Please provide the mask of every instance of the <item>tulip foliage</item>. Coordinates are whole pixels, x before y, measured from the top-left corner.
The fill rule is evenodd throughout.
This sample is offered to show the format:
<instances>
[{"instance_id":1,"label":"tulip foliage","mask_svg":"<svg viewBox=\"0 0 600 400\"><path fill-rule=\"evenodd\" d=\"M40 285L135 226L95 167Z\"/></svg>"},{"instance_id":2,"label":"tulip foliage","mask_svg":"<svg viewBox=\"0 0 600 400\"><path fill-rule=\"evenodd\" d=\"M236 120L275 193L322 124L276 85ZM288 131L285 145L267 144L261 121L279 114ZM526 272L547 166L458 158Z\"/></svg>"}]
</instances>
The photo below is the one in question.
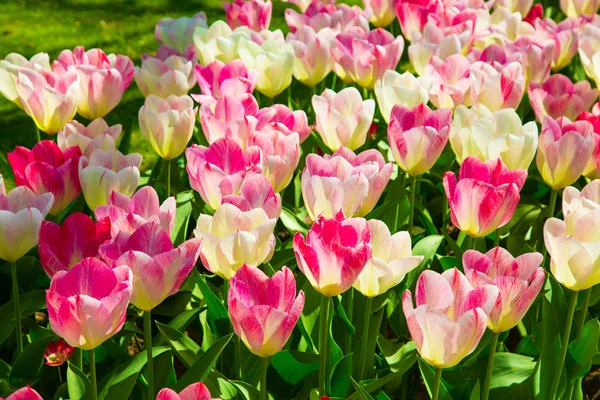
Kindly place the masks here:
<instances>
[{"instance_id":1,"label":"tulip foliage","mask_svg":"<svg viewBox=\"0 0 600 400\"><path fill-rule=\"evenodd\" d=\"M31 117L31 134L5 153L0 188L0 399L146 400L487 399L580 399L593 396L600 363L600 106L600 21L598 0L561 0L554 3L513 0L363 0L361 6L333 0L225 0L222 20L207 17L210 7L191 16L157 20L154 47L142 55L106 54L102 49L78 46L50 56L10 54L0 59L0 91L17 113ZM123 121L113 110L135 91L140 111ZM131 149L132 134L147 142L145 148Z\"/></svg>"}]
</instances>

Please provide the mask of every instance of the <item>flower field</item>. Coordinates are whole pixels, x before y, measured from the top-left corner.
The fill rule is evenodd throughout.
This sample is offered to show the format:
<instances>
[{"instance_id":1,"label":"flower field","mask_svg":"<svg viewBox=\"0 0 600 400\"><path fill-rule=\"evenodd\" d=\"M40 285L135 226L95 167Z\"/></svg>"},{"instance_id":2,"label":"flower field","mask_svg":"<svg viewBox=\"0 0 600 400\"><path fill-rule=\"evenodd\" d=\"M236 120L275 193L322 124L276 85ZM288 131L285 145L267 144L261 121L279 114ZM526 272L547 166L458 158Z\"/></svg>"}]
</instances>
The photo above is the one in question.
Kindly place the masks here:
<instances>
[{"instance_id":1,"label":"flower field","mask_svg":"<svg viewBox=\"0 0 600 400\"><path fill-rule=\"evenodd\" d=\"M600 21L598 0L564 0L534 4L532 0L364 0L349 2L330 0L205 0L183 6L175 2L41 2L37 8L18 2L7 3L0 54L0 296L0 399L142 400L517 399L593 399L600 394L600 288ZM47 15L59 8L64 21L48 24Z\"/></svg>"}]
</instances>

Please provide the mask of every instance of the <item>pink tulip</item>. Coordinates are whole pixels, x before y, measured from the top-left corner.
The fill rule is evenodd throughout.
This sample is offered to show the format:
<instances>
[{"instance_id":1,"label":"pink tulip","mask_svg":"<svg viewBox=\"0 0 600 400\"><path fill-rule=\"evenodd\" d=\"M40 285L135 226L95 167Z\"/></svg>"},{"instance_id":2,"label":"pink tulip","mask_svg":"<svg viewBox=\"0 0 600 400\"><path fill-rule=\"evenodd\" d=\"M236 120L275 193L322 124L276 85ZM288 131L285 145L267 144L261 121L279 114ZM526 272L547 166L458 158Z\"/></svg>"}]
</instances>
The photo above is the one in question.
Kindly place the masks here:
<instances>
[{"instance_id":1,"label":"pink tulip","mask_svg":"<svg viewBox=\"0 0 600 400\"><path fill-rule=\"evenodd\" d=\"M156 222L149 222L136 229L133 233L121 232L113 241L100 246L99 253L109 266L114 268L120 265L125 265L130 268L133 277L131 303L141 310L149 311L160 304L164 299L178 291L181 285L193 268L200 254L201 239L192 239L185 242L175 249L168 232L164 230Z\"/></svg>"},{"instance_id":2,"label":"pink tulip","mask_svg":"<svg viewBox=\"0 0 600 400\"><path fill-rule=\"evenodd\" d=\"M95 217L97 221L102 222L106 219L109 221L104 223L110 226L112 240L121 232L125 232L131 234L137 229L148 222L154 222L162 229L170 234L174 225L176 209L176 202L174 197L170 197L165 200L162 205L159 205L159 199L155 189L150 186L144 186L134 194L131 198L119 192L114 192L110 195L106 204L98 206L95 210Z\"/></svg>"},{"instance_id":3,"label":"pink tulip","mask_svg":"<svg viewBox=\"0 0 600 400\"><path fill-rule=\"evenodd\" d=\"M533 0L500 0L496 3L501 7L506 8L512 13L519 12L523 17L528 15L533 4Z\"/></svg>"},{"instance_id":4,"label":"pink tulip","mask_svg":"<svg viewBox=\"0 0 600 400\"><path fill-rule=\"evenodd\" d=\"M589 161L583 173L583 175L591 179L600 179L600 107L600 103L596 103L591 112L584 112L577 117L577 121L586 121L592 124L594 133L595 146Z\"/></svg>"},{"instance_id":5,"label":"pink tulip","mask_svg":"<svg viewBox=\"0 0 600 400\"><path fill-rule=\"evenodd\" d=\"M51 329L73 347L77 347L86 350L92 350L121 330L126 318L127 307L132 294L132 277L131 270L125 265L112 268L95 258L86 258L74 266L68 271L58 271L54 276L46 293L46 302Z\"/></svg>"},{"instance_id":6,"label":"pink tulip","mask_svg":"<svg viewBox=\"0 0 600 400\"><path fill-rule=\"evenodd\" d=\"M573 84L568 77L560 74L553 74L545 81L543 85L532 81L529 85L529 98L537 119L541 124L546 116L556 119L563 116L570 120L574 120L582 113L589 110L598 98L598 89L592 89L588 81L583 81Z\"/></svg>"},{"instance_id":7,"label":"pink tulip","mask_svg":"<svg viewBox=\"0 0 600 400\"><path fill-rule=\"evenodd\" d=\"M388 129L388 140L396 161L402 170L414 176L422 174L430 170L438 159L448 140L452 118L452 111L448 109L440 109L433 111L423 103L410 109L400 105L393 106L390 122Z\"/></svg>"},{"instance_id":8,"label":"pink tulip","mask_svg":"<svg viewBox=\"0 0 600 400\"><path fill-rule=\"evenodd\" d=\"M365 10L370 9L372 14L370 21L374 26L379 27L385 27L389 25L393 22L396 17L396 11L395 7L398 2L397 0L363 0L363 5Z\"/></svg>"},{"instance_id":9,"label":"pink tulip","mask_svg":"<svg viewBox=\"0 0 600 400\"><path fill-rule=\"evenodd\" d=\"M472 156L468 156L464 161L460 169L458 183L454 172L445 172L443 179L443 184L450 207L452 223L461 230L472 237L482 237L507 224L512 217L520 198L520 191L527 176L527 170L509 170L500 159L483 162Z\"/></svg>"},{"instance_id":10,"label":"pink tulip","mask_svg":"<svg viewBox=\"0 0 600 400\"><path fill-rule=\"evenodd\" d=\"M52 278L58 271L67 271L86 257L98 257L98 250L101 244L110 239L110 226L102 221L96 223L89 217L82 213L77 212L68 216L61 225L46 221L42 222L39 234L39 252L41 264L48 277Z\"/></svg>"},{"instance_id":11,"label":"pink tulip","mask_svg":"<svg viewBox=\"0 0 600 400\"><path fill-rule=\"evenodd\" d=\"M507 108L511 108L516 109L521 101L525 90L525 82L520 63L516 62L512 62L507 65L496 68L485 62L476 62L471 65L471 77L470 100L471 104L484 104L491 112Z\"/></svg>"},{"instance_id":12,"label":"pink tulip","mask_svg":"<svg viewBox=\"0 0 600 400\"><path fill-rule=\"evenodd\" d=\"M257 131L265 132L275 130L288 136L294 132L298 133L301 144L312 133L312 126L308 125L306 113L302 110L297 110L293 111L283 104L274 104L273 106L262 108L255 113L255 116L258 120L256 127Z\"/></svg>"},{"instance_id":13,"label":"pink tulip","mask_svg":"<svg viewBox=\"0 0 600 400\"><path fill-rule=\"evenodd\" d=\"M0 259L11 262L15 262L38 244L40 228L43 220L50 210L53 203L53 197L52 193L44 193L38 196L32 190L25 186L19 186L10 191L8 194L0 193Z\"/></svg>"},{"instance_id":14,"label":"pink tulip","mask_svg":"<svg viewBox=\"0 0 600 400\"><path fill-rule=\"evenodd\" d=\"M293 75L297 80L310 87L314 87L319 83L331 72L334 63L331 53L331 47L335 34L330 28L326 28L316 31L308 25L300 25L296 31L287 35L287 42L292 44L295 54L294 60Z\"/></svg>"},{"instance_id":15,"label":"pink tulip","mask_svg":"<svg viewBox=\"0 0 600 400\"><path fill-rule=\"evenodd\" d=\"M191 384L184 389L178 394L171 389L165 388L160 391L157 396L155 400L212 400L211 395L209 391L205 385L201 382Z\"/></svg>"},{"instance_id":16,"label":"pink tulip","mask_svg":"<svg viewBox=\"0 0 600 400\"><path fill-rule=\"evenodd\" d=\"M222 198L222 204L229 203L234 205L243 212L249 211L253 209L260 208L264 210L269 218L273 218L278 219L282 210L281 198L279 194L275 193L271 184L267 178L261 175L250 175L243 180L240 191L240 195L233 194L227 195Z\"/></svg>"},{"instance_id":17,"label":"pink tulip","mask_svg":"<svg viewBox=\"0 0 600 400\"><path fill-rule=\"evenodd\" d=\"M596 179L588 183L580 192L576 187L569 186L564 189L562 199L562 206L563 214L565 218L570 214L575 212L581 209L585 211L593 210L600 207L600 179Z\"/></svg>"},{"instance_id":18,"label":"pink tulip","mask_svg":"<svg viewBox=\"0 0 600 400\"><path fill-rule=\"evenodd\" d=\"M266 0L234 0L233 3L223 2L223 8L224 8L228 25L233 29L241 26L245 26L255 31L260 31L268 29L270 24L272 11L272 4L270 0L264 1Z\"/></svg>"},{"instance_id":19,"label":"pink tulip","mask_svg":"<svg viewBox=\"0 0 600 400\"><path fill-rule=\"evenodd\" d=\"M325 28L329 28L336 32L345 32L356 28L360 28L364 31L369 31L369 22L363 10L357 6L351 6L344 4L337 5L333 2L313 1L307 8L304 13L299 13L291 9L285 9L285 19L292 33L302 26L310 26L316 33Z\"/></svg>"},{"instance_id":20,"label":"pink tulip","mask_svg":"<svg viewBox=\"0 0 600 400\"><path fill-rule=\"evenodd\" d=\"M469 31L466 36L461 32L460 34L452 32L446 33L438 26L433 23L427 23L424 28L422 35L418 32L413 32L413 39L408 49L408 53L411 64L418 75L424 76L425 72L425 66L429 63L433 56L435 56L443 60L454 54L461 54L465 46L467 45L466 40L470 40L471 36Z\"/></svg>"},{"instance_id":21,"label":"pink tulip","mask_svg":"<svg viewBox=\"0 0 600 400\"><path fill-rule=\"evenodd\" d=\"M437 108L454 108L458 105L468 103L468 96L472 81L470 77L470 63L468 59L461 54L454 54L443 60L433 55L430 63L425 66L425 76L432 76L432 86L429 93L430 100Z\"/></svg>"},{"instance_id":22,"label":"pink tulip","mask_svg":"<svg viewBox=\"0 0 600 400\"><path fill-rule=\"evenodd\" d=\"M79 161L79 177L83 194L89 208L93 211L99 206L107 203L109 197L113 191L119 192L129 197L134 193L139 183L140 173L138 168L142 160L142 156L137 153L133 153L126 155L117 150L112 150L104 151L96 148L89 158L85 157L81 157Z\"/></svg>"},{"instance_id":23,"label":"pink tulip","mask_svg":"<svg viewBox=\"0 0 600 400\"><path fill-rule=\"evenodd\" d=\"M262 357L269 357L280 351L288 340L304 306L305 296L301 290L296 297L296 283L293 273L285 266L270 278L257 268L248 266L244 264L231 279L228 300L229 311L234 329L236 333L252 353Z\"/></svg>"},{"instance_id":24,"label":"pink tulip","mask_svg":"<svg viewBox=\"0 0 600 400\"><path fill-rule=\"evenodd\" d=\"M242 151L241 147L234 141L228 138L223 138L216 141L208 147L194 145L186 150L187 165L186 169L190 179L191 187L198 192L206 203L215 210L220 206L223 196L239 193L242 183L246 175L260 173L260 153L253 149L247 152Z\"/></svg>"},{"instance_id":25,"label":"pink tulip","mask_svg":"<svg viewBox=\"0 0 600 400\"><path fill-rule=\"evenodd\" d=\"M92 120L96 118L103 117L113 110L120 101L124 92L130 84L133 77L134 68L133 63L129 57L123 55L105 54L102 50L97 48L86 51L82 45L72 50L63 50L53 65L53 71L63 73L69 70L76 71L79 77L79 89L80 93L78 105L78 113L88 119Z\"/></svg>"},{"instance_id":26,"label":"pink tulip","mask_svg":"<svg viewBox=\"0 0 600 400\"><path fill-rule=\"evenodd\" d=\"M51 70L48 53L39 53L32 56L29 60L18 53L8 53L0 62L0 93L4 95L6 99L12 102L19 107L24 108L17 92L16 84L19 71L26 69L30 69L38 71L44 70L49 71Z\"/></svg>"},{"instance_id":27,"label":"pink tulip","mask_svg":"<svg viewBox=\"0 0 600 400\"><path fill-rule=\"evenodd\" d=\"M43 400L43 398L34 390L28 385L14 392L5 399L0 398L0 400Z\"/></svg>"},{"instance_id":28,"label":"pink tulip","mask_svg":"<svg viewBox=\"0 0 600 400\"><path fill-rule=\"evenodd\" d=\"M74 199L78 197L81 191L78 174L78 165L81 154L79 147L71 147L63 152L53 141L45 140L35 145L31 150L18 145L13 152L8 153L8 159L15 176L15 185L20 186L28 186L35 194L52 193L54 197L54 202L49 214L56 215L67 207Z\"/></svg>"},{"instance_id":29,"label":"pink tulip","mask_svg":"<svg viewBox=\"0 0 600 400\"><path fill-rule=\"evenodd\" d=\"M539 139L536 160L537 167L545 182L554 190L559 190L574 183L581 176L589 162L594 148L595 140L593 126L588 121L580 121L572 122L567 118L561 117L556 121L549 117L545 117Z\"/></svg>"},{"instance_id":30,"label":"pink tulip","mask_svg":"<svg viewBox=\"0 0 600 400\"><path fill-rule=\"evenodd\" d=\"M437 0L413 0L411 1L398 1L396 4L396 11L403 35L408 40L412 42L413 38L414 32L422 33L425 25L427 23L429 15L438 12L443 6L443 4Z\"/></svg>"},{"instance_id":31,"label":"pink tulip","mask_svg":"<svg viewBox=\"0 0 600 400\"><path fill-rule=\"evenodd\" d=\"M545 39L537 41L529 36L522 36L509 46L511 52L520 52L523 56L523 71L527 83L531 82L544 83L549 76L555 52L555 42L550 39Z\"/></svg>"},{"instance_id":32,"label":"pink tulip","mask_svg":"<svg viewBox=\"0 0 600 400\"><path fill-rule=\"evenodd\" d=\"M562 21L558 24L548 17L544 19L538 19L533 23L536 29L534 36L540 39L552 39L555 43L555 49L552 66L552 71L558 71L567 66L572 60L577 53L578 47L578 37L580 29L580 21L575 18L568 18Z\"/></svg>"},{"instance_id":33,"label":"pink tulip","mask_svg":"<svg viewBox=\"0 0 600 400\"><path fill-rule=\"evenodd\" d=\"M331 50L334 60L339 63L351 80L359 85L368 89L373 89L376 81L382 78L386 70L395 69L400 59L404 46L403 36L394 37L391 33L379 28L369 32L355 30L351 32L338 34L335 39L335 44Z\"/></svg>"},{"instance_id":34,"label":"pink tulip","mask_svg":"<svg viewBox=\"0 0 600 400\"><path fill-rule=\"evenodd\" d=\"M76 114L80 94L78 76L75 71L69 71L59 74L49 71L43 70L39 72L31 69L21 69L18 73L16 83L16 90L24 110L34 121L38 129L50 135L59 132Z\"/></svg>"},{"instance_id":35,"label":"pink tulip","mask_svg":"<svg viewBox=\"0 0 600 400\"><path fill-rule=\"evenodd\" d=\"M320 215L307 233L306 240L299 231L294 237L293 246L298 266L305 275L315 290L326 296L336 296L348 290L353 284L371 257L372 252L371 243L371 230L366 220L362 218L345 218L344 213L340 210L331 219Z\"/></svg>"},{"instance_id":36,"label":"pink tulip","mask_svg":"<svg viewBox=\"0 0 600 400\"><path fill-rule=\"evenodd\" d=\"M523 17L523 21L526 22L531 23L529 24L534 25L536 20L543 18L543 17L544 12L542 4L537 3L539 4L534 4L533 6L527 14Z\"/></svg>"},{"instance_id":37,"label":"pink tulip","mask_svg":"<svg viewBox=\"0 0 600 400\"><path fill-rule=\"evenodd\" d=\"M568 17L576 17L588 15L595 15L600 7L600 1L596 0L560 0L560 7L564 14Z\"/></svg>"},{"instance_id":38,"label":"pink tulip","mask_svg":"<svg viewBox=\"0 0 600 400\"><path fill-rule=\"evenodd\" d=\"M463 256L463 265L467 279L475 287L484 287L488 285L495 285L499 291L498 299L489 314L488 327L494 332L500 333L511 329L519 323L539 293L544 283L545 274L544 270L540 265L543 259L542 255L536 252L523 254L515 258L506 250L499 246L483 254L473 250L466 251Z\"/></svg>"},{"instance_id":39,"label":"pink tulip","mask_svg":"<svg viewBox=\"0 0 600 400\"><path fill-rule=\"evenodd\" d=\"M44 355L46 365L53 366L59 366L68 360L74 349L69 345L62 339L59 339L55 342L50 342L47 346Z\"/></svg>"},{"instance_id":40,"label":"pink tulip","mask_svg":"<svg viewBox=\"0 0 600 400\"><path fill-rule=\"evenodd\" d=\"M193 36L196 28L201 27L207 28L207 20L205 12L199 12L190 18L186 17L174 18L162 18L157 24L154 31L156 39L160 44L168 46L175 49L180 52L184 52L187 47L194 43Z\"/></svg>"},{"instance_id":41,"label":"pink tulip","mask_svg":"<svg viewBox=\"0 0 600 400\"><path fill-rule=\"evenodd\" d=\"M406 290L402 297L402 306L412 338L421 357L432 366L439 368L449 368L456 365L476 348L486 329L487 317L496 302L498 295L498 288L493 285L486 285L476 288L472 286L464 275L455 267L439 274L431 270L425 270L419 277L415 291L416 303L416 309L413 305L413 299L410 290Z\"/></svg>"},{"instance_id":42,"label":"pink tulip","mask_svg":"<svg viewBox=\"0 0 600 400\"><path fill-rule=\"evenodd\" d=\"M200 87L201 95L196 95L192 94L192 97L201 104L205 102L212 102L224 95L235 97L244 98L252 93L255 87L258 76L255 70L247 70L244 64L241 60L235 60L226 64L217 60L205 67L197 64L194 69L194 75Z\"/></svg>"},{"instance_id":43,"label":"pink tulip","mask_svg":"<svg viewBox=\"0 0 600 400\"><path fill-rule=\"evenodd\" d=\"M94 150L99 148L105 151L116 148L116 143L120 136L122 131L122 125L118 124L109 127L105 120L101 118L97 118L91 122L86 126L74 120L65 125L64 129L59 132L57 138L57 142L60 149L64 151L73 146L79 146L81 152L84 156L89 158Z\"/></svg>"},{"instance_id":44,"label":"pink tulip","mask_svg":"<svg viewBox=\"0 0 600 400\"><path fill-rule=\"evenodd\" d=\"M226 138L230 138L234 140L245 150L248 138L255 129L257 124L257 120L254 116L258 110L258 104L252 96L242 99L233 96L225 95L220 97L214 104L203 104L200 108L200 117L203 133L210 145L219 139Z\"/></svg>"}]
</instances>

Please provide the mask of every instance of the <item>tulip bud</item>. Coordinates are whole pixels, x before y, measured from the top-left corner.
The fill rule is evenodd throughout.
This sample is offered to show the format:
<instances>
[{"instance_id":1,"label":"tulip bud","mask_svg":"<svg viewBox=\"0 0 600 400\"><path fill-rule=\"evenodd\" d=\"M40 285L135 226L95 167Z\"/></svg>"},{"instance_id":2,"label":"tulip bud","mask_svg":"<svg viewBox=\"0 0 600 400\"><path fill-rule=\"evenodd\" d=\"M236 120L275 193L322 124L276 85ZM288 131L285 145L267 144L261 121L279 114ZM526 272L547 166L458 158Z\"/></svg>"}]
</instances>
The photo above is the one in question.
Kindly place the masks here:
<instances>
[{"instance_id":1,"label":"tulip bud","mask_svg":"<svg viewBox=\"0 0 600 400\"><path fill-rule=\"evenodd\" d=\"M116 143L120 136L122 131L122 125L118 124L110 127L103 118L97 118L91 122L87 127L75 120L73 120L65 125L64 129L59 132L57 138L57 143L61 150L65 151L68 147L78 146L84 156L89 158L95 149L99 149L106 151L116 148Z\"/></svg>"},{"instance_id":2,"label":"tulip bud","mask_svg":"<svg viewBox=\"0 0 600 400\"><path fill-rule=\"evenodd\" d=\"M10 53L0 61L0 92L10 101L22 109L23 107L16 88L19 71L26 69L39 71L43 70L50 71L50 63L48 53L40 53L36 54L29 60L17 53Z\"/></svg>"},{"instance_id":3,"label":"tulip bud","mask_svg":"<svg viewBox=\"0 0 600 400\"><path fill-rule=\"evenodd\" d=\"M50 342L47 346L44 355L45 363L50 366L59 366L68 360L74 349L69 345L62 339L58 339L58 340L54 342Z\"/></svg>"},{"instance_id":4,"label":"tulip bud","mask_svg":"<svg viewBox=\"0 0 600 400\"><path fill-rule=\"evenodd\" d=\"M252 95L243 98L227 95L223 95L215 102L203 104L200 108L200 117L203 133L210 145L219 139L226 138L232 139L240 145L242 149L246 148L248 138L255 129L257 124L257 120L254 115L258 112L258 105L255 99Z\"/></svg>"},{"instance_id":5,"label":"tulip bud","mask_svg":"<svg viewBox=\"0 0 600 400\"><path fill-rule=\"evenodd\" d=\"M234 3L223 2L223 6L225 11L227 22L232 29L234 29L240 26L245 26L255 31L261 31L269 28L272 11L272 4L270 0L234 0Z\"/></svg>"},{"instance_id":6,"label":"tulip bud","mask_svg":"<svg viewBox=\"0 0 600 400\"><path fill-rule=\"evenodd\" d=\"M158 50L156 56L152 56L147 54L142 54L142 63L141 67L135 67L134 77L137 85L145 98L151 95L165 98L171 95L180 96L186 95L196 82L193 72L197 55L195 49L190 45L183 54L178 52L173 49L163 46Z\"/></svg>"},{"instance_id":7,"label":"tulip bud","mask_svg":"<svg viewBox=\"0 0 600 400\"><path fill-rule=\"evenodd\" d=\"M295 54L294 60L293 75L297 80L310 87L314 87L324 79L331 71L333 67L333 59L331 53L331 45L336 34L329 28L325 28L317 32L307 25L301 25L295 33L289 33L287 37L287 42L292 44Z\"/></svg>"},{"instance_id":8,"label":"tulip bud","mask_svg":"<svg viewBox=\"0 0 600 400\"><path fill-rule=\"evenodd\" d=\"M392 108L396 105L400 105L408 108L412 108L420 104L426 104L429 100L428 89L428 85L422 77L416 78L409 72L405 72L401 74L393 70L387 70L381 79L376 82L374 90L378 105L385 120L389 125Z\"/></svg>"}]
</instances>

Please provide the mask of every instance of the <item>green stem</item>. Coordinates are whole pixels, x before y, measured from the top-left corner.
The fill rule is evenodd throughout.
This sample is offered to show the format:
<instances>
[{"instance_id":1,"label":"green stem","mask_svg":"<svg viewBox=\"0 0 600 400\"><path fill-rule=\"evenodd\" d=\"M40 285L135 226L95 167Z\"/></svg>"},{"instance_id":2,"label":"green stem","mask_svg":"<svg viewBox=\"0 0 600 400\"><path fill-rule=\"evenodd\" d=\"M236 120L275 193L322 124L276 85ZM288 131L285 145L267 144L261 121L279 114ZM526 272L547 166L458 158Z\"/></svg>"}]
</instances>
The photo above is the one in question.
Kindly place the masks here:
<instances>
[{"instance_id":1,"label":"green stem","mask_svg":"<svg viewBox=\"0 0 600 400\"><path fill-rule=\"evenodd\" d=\"M398 202L396 206L395 215L394 225L394 229L393 233L398 232L399 224L400 212L401 206L401 202ZM404 171L400 170L399 169L399 174L397 178L398 179L400 179L400 183L399 181L400 187L406 186L405 185L405 175Z\"/></svg>"},{"instance_id":2,"label":"green stem","mask_svg":"<svg viewBox=\"0 0 600 400\"><path fill-rule=\"evenodd\" d=\"M441 383L442 370L441 368L437 368L433 387L432 388L432 400L438 400L439 396L439 391Z\"/></svg>"},{"instance_id":3,"label":"green stem","mask_svg":"<svg viewBox=\"0 0 600 400\"><path fill-rule=\"evenodd\" d=\"M267 372L270 361L270 357L264 357L262 360L261 376L260 391L260 400L267 400L268 398L267 387Z\"/></svg>"},{"instance_id":4,"label":"green stem","mask_svg":"<svg viewBox=\"0 0 600 400\"><path fill-rule=\"evenodd\" d=\"M414 220L415 200L415 195L416 189L417 177L416 175L411 177L410 190L410 198L409 205L410 203L409 220L409 225L408 232L412 237L413 233Z\"/></svg>"},{"instance_id":5,"label":"green stem","mask_svg":"<svg viewBox=\"0 0 600 400\"><path fill-rule=\"evenodd\" d=\"M236 376L237 380L242 380L242 361L241 354L242 346L242 342L241 338L238 337L234 344L235 348L235 358L236 372Z\"/></svg>"},{"instance_id":6,"label":"green stem","mask_svg":"<svg viewBox=\"0 0 600 400\"><path fill-rule=\"evenodd\" d=\"M581 335L585 324L585 320L587 313L588 308L591 295L591 288L586 290L585 291L585 295L582 307L577 317L578 319L578 323L576 326L576 335L574 339L578 339ZM570 393L568 399L571 399L575 388L581 385L582 378L578 378L575 384L570 387Z\"/></svg>"},{"instance_id":7,"label":"green stem","mask_svg":"<svg viewBox=\"0 0 600 400\"><path fill-rule=\"evenodd\" d=\"M558 192L559 191L553 190L551 192L548 208L548 214L547 218L552 218L554 215L557 198ZM547 253L547 249L545 245L544 244L543 254L542 252L543 258L543 264L546 264Z\"/></svg>"},{"instance_id":8,"label":"green stem","mask_svg":"<svg viewBox=\"0 0 600 400\"><path fill-rule=\"evenodd\" d=\"M319 353L320 359L319 382L319 396L326 396L327 359L328 347L329 313L330 299L328 296L322 295L320 309L320 344Z\"/></svg>"},{"instance_id":9,"label":"green stem","mask_svg":"<svg viewBox=\"0 0 600 400\"><path fill-rule=\"evenodd\" d=\"M19 289L17 277L17 266L16 261L10 263L11 265L11 270L13 293L14 314L15 318L16 337L17 347L17 358L23 350L23 344L21 322L21 313L19 295Z\"/></svg>"},{"instance_id":10,"label":"green stem","mask_svg":"<svg viewBox=\"0 0 600 400\"><path fill-rule=\"evenodd\" d=\"M498 247L499 246L500 236L499 229L496 229L495 233L494 242L494 248Z\"/></svg>"},{"instance_id":11,"label":"green stem","mask_svg":"<svg viewBox=\"0 0 600 400\"><path fill-rule=\"evenodd\" d=\"M354 289L352 286L348 291L347 316L348 321L352 324L353 320L353 315L354 293ZM346 354L351 352L351 347L352 337L351 335L347 335L345 345L345 352Z\"/></svg>"},{"instance_id":12,"label":"green stem","mask_svg":"<svg viewBox=\"0 0 600 400\"><path fill-rule=\"evenodd\" d=\"M222 291L223 291L223 300L225 305L227 306L228 300L229 282L227 279L224 279Z\"/></svg>"},{"instance_id":13,"label":"green stem","mask_svg":"<svg viewBox=\"0 0 600 400\"><path fill-rule=\"evenodd\" d=\"M96 370L94 349L88 351L89 365L90 376L91 388L91 392L92 400L98 400L97 387Z\"/></svg>"},{"instance_id":14,"label":"green stem","mask_svg":"<svg viewBox=\"0 0 600 400\"><path fill-rule=\"evenodd\" d=\"M556 398L558 388L562 371L566 357L566 355L568 348L570 333L577 301L578 292L573 292L570 299L569 307L566 321L561 343L561 352L559 360L555 367L554 377L550 391L550 395L547 399L552 400Z\"/></svg>"},{"instance_id":15,"label":"green stem","mask_svg":"<svg viewBox=\"0 0 600 400\"><path fill-rule=\"evenodd\" d=\"M38 128L36 124L36 135L37 143L41 142L41 136L39 128Z\"/></svg>"},{"instance_id":16,"label":"green stem","mask_svg":"<svg viewBox=\"0 0 600 400\"><path fill-rule=\"evenodd\" d=\"M337 74L334 72L332 72L333 76L332 80L332 84L331 89L334 91L336 91L337 79Z\"/></svg>"},{"instance_id":17,"label":"green stem","mask_svg":"<svg viewBox=\"0 0 600 400\"><path fill-rule=\"evenodd\" d=\"M494 363L494 361L498 339L499 337L499 333L494 332L491 342L489 355L488 360L486 377L485 380L482 395L482 400L488 400Z\"/></svg>"},{"instance_id":18,"label":"green stem","mask_svg":"<svg viewBox=\"0 0 600 400\"><path fill-rule=\"evenodd\" d=\"M371 297L367 297L366 300L364 313L363 326L363 337L361 343L361 347L359 364L358 379L358 383L365 378L365 374L366 360L368 356L368 332L369 322L371 317L372 299Z\"/></svg>"},{"instance_id":19,"label":"green stem","mask_svg":"<svg viewBox=\"0 0 600 400\"><path fill-rule=\"evenodd\" d=\"M171 161L173 160L165 160L167 165L167 197L169 197L171 193Z\"/></svg>"},{"instance_id":20,"label":"green stem","mask_svg":"<svg viewBox=\"0 0 600 400\"><path fill-rule=\"evenodd\" d=\"M72 360L71 362L78 368L83 371L83 352L81 348L80 348L75 347L73 351L72 355L70 359Z\"/></svg>"},{"instance_id":21,"label":"green stem","mask_svg":"<svg viewBox=\"0 0 600 400\"><path fill-rule=\"evenodd\" d=\"M369 97L369 92L368 88L364 87L363 88L363 100L367 100Z\"/></svg>"},{"instance_id":22,"label":"green stem","mask_svg":"<svg viewBox=\"0 0 600 400\"><path fill-rule=\"evenodd\" d=\"M154 399L154 373L152 351L152 338L151 327L152 329L151 311L144 311L143 321L144 327L144 338L145 348L147 355L147 371L148 393L148 399Z\"/></svg>"}]
</instances>

